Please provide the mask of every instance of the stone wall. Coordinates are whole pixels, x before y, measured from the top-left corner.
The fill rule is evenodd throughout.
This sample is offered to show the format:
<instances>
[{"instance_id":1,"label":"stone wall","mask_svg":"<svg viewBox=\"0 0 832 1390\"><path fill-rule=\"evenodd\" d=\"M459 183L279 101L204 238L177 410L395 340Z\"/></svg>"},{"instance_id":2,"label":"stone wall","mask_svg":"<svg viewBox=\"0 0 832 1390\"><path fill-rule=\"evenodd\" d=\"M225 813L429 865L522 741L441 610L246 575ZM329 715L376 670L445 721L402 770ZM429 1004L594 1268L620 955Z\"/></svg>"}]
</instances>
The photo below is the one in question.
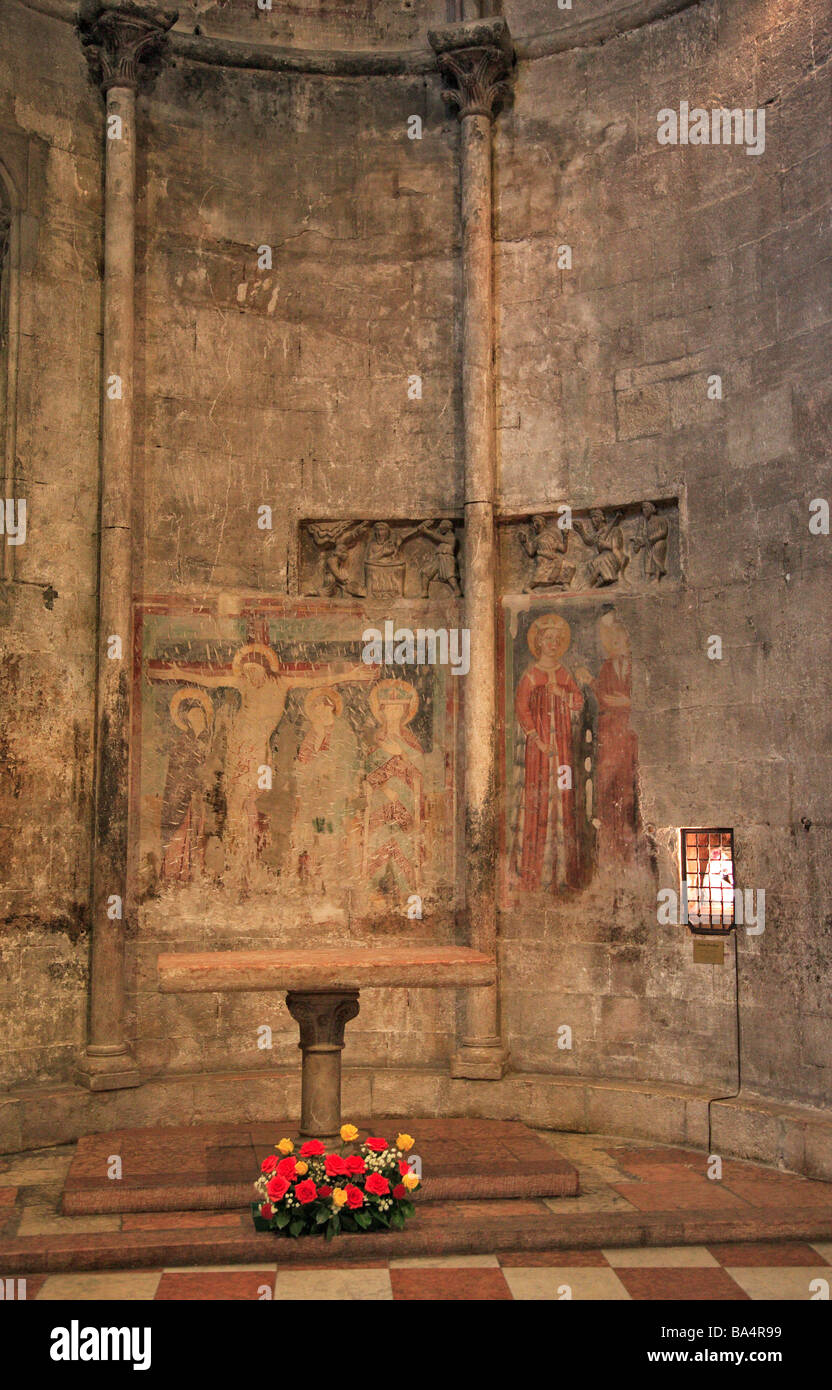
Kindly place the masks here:
<instances>
[{"instance_id":1,"label":"stone wall","mask_svg":"<svg viewBox=\"0 0 832 1390\"><path fill-rule=\"evenodd\" d=\"M829 915L824 593L829 538L809 533L809 501L823 495L828 406L828 71L821 4L805 3L787 19L760 0L691 5L608 42L520 60L512 99L495 126L499 498L505 527L524 527L534 512L631 509L653 498L674 508L674 571L663 581L530 599L541 612L614 612L629 633L638 760L637 845L624 869L595 846L589 879L569 894L507 890L500 899L503 1028L515 1068L733 1090L737 1081L734 949L720 966L694 963L688 928L656 922L656 891L678 887L678 826L733 826L739 884L766 893L765 932L737 935L743 1086L775 1098L823 1106L829 1097ZM456 131L435 75L329 76L223 67L190 60L176 42L152 85L139 95L135 602L204 606L222 622L247 603L294 601L303 593L298 526L311 519L454 517L461 507ZM29 504L29 540L18 550L16 583L4 586L11 714L2 825L9 875L2 943L3 1071L8 1081L67 1075L83 1038L98 425L101 104L71 27L12 5L2 19L0 139L26 171L17 454ZM244 901L220 924L210 895L185 914L150 892L137 856L128 925L131 1035L146 1071L266 1067L295 1057L295 1033L280 1003L244 996L159 999L152 970L156 949L275 940L275 911ZM391 991L368 997L346 1037L348 1062L442 1064L455 1037L454 999ZM348 31L329 12L294 28L275 2L268 42L421 50L436 6L366 6ZM656 112L680 103L766 109L766 151L658 144ZM518 40L541 33L541 5L505 7ZM565 659L599 677L599 651L586 636ZM511 745L514 692L502 667L503 747ZM521 576L516 551L500 589L515 602ZM514 805L508 756L501 804L506 828ZM271 1053L256 1046L260 1025L276 1029ZM201 17L209 33L223 30L219 8ZM415 626L422 610L406 603L396 617ZM422 118L423 139L408 139L410 116ZM327 940L363 930L349 918ZM711 636L722 637L722 659L708 659ZM272 507L272 528L257 526L260 506ZM722 399L708 398L711 375L721 376ZM558 1046L561 1025L572 1028L572 1048Z\"/></svg>"},{"instance_id":2,"label":"stone wall","mask_svg":"<svg viewBox=\"0 0 832 1390\"><path fill-rule=\"evenodd\" d=\"M503 504L514 510L610 504L676 494L681 500L684 586L676 597L639 596L627 605L633 656L633 724L639 739L641 813L655 846L656 888L679 886L674 826L734 826L738 884L766 892L764 934L738 933L743 1085L767 1094L827 1104L830 1092L828 815L823 810L830 750L826 721L828 538L809 533L809 501L826 493L829 422L828 29L821 6L805 5L787 17L763 3L701 5L598 47L521 65L513 109L497 126L500 444ZM507 1022L516 1065L732 1083L734 964L729 950L724 967L694 965L688 928L659 927L648 890L633 900L612 892L590 912L581 900L510 918L505 929ZM657 141L657 112L685 100L693 106L765 108L766 150L757 157L738 147L662 147ZM581 1040L574 1053L559 1053L544 1018L572 1024ZM557 247L572 247L572 269L557 271ZM723 400L708 399L709 374L722 376ZM722 660L707 658L710 636L722 636Z\"/></svg>"},{"instance_id":3,"label":"stone wall","mask_svg":"<svg viewBox=\"0 0 832 1390\"><path fill-rule=\"evenodd\" d=\"M0 859L2 866L0 949L0 1072L6 1082L68 1074L83 1038L87 954L95 613L101 237L100 97L89 85L81 47L70 27L11 3L0 10L0 163L12 188L19 233L19 341L16 443L11 495L27 499L27 534L24 544L4 547L0 631L3 725L0 777Z\"/></svg>"}]
</instances>

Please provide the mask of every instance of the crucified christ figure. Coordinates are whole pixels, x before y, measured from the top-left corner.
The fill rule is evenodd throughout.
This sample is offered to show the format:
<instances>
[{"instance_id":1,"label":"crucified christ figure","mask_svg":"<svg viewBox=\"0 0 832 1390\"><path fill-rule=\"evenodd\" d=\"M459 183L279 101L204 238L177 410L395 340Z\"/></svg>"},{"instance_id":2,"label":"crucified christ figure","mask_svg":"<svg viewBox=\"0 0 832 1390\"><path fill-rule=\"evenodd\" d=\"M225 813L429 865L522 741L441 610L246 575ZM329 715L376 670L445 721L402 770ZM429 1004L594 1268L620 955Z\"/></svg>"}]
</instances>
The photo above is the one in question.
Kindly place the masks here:
<instances>
[{"instance_id":1,"label":"crucified christ figure","mask_svg":"<svg viewBox=\"0 0 832 1390\"><path fill-rule=\"evenodd\" d=\"M269 742L283 714L289 689L299 687L319 687L351 682L368 682L376 678L377 672L371 665L320 664L307 672L292 671L284 667L270 646L254 641L242 647L233 655L232 672L209 673L202 668L198 674L176 665L154 675L154 680L176 680L207 688L234 689L240 694L240 705L228 731L225 771L226 787L226 819L223 839L226 852L226 880L246 896L255 875L258 843L258 768L270 763Z\"/></svg>"}]
</instances>

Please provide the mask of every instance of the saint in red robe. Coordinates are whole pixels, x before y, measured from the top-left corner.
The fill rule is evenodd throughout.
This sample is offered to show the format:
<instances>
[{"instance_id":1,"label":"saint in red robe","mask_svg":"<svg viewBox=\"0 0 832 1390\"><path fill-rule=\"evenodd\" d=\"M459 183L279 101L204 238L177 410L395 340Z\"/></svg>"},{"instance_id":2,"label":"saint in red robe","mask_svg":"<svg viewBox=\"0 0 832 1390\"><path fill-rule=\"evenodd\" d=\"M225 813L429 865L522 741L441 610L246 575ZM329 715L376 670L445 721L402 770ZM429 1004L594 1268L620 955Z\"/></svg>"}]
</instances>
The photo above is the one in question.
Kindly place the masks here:
<instances>
[{"instance_id":1,"label":"saint in red robe","mask_svg":"<svg viewBox=\"0 0 832 1390\"><path fill-rule=\"evenodd\" d=\"M636 777L638 746L637 737L630 726L631 664L629 656L616 656L603 661L596 687L599 705L597 771L598 814L607 848L622 857L629 857L634 850L636 829Z\"/></svg>"},{"instance_id":2,"label":"saint in red robe","mask_svg":"<svg viewBox=\"0 0 832 1390\"><path fill-rule=\"evenodd\" d=\"M518 685L515 706L520 735L525 744L519 759L522 768L512 859L512 874L526 890L550 889L556 892L559 886L579 887L581 879L575 803L575 784L577 780L571 717L581 711L584 696L570 673L562 665L552 670L533 663L527 668ZM569 786L559 787L558 768L570 767Z\"/></svg>"}]
</instances>

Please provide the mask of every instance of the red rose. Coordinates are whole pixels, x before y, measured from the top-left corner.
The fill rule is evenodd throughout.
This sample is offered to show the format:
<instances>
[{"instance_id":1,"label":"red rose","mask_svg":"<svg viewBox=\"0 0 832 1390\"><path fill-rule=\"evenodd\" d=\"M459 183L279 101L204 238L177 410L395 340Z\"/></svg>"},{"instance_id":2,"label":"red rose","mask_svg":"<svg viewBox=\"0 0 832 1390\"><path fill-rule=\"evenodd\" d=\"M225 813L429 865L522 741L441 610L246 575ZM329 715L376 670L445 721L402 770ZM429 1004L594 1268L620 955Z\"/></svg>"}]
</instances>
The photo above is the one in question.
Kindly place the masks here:
<instances>
[{"instance_id":1,"label":"red rose","mask_svg":"<svg viewBox=\"0 0 832 1390\"><path fill-rule=\"evenodd\" d=\"M321 1185L318 1189L318 1195L323 1198L327 1198L331 1196L333 1188L328 1185Z\"/></svg>"},{"instance_id":2,"label":"red rose","mask_svg":"<svg viewBox=\"0 0 832 1390\"><path fill-rule=\"evenodd\" d=\"M409 1165L406 1161L400 1160L398 1164L399 1172L401 1176L405 1176L411 1171Z\"/></svg>"},{"instance_id":3,"label":"red rose","mask_svg":"<svg viewBox=\"0 0 832 1390\"><path fill-rule=\"evenodd\" d=\"M276 1173L270 1180L267 1185L267 1193L269 1197L273 1202L280 1201L289 1190L289 1183L286 1178Z\"/></svg>"},{"instance_id":4,"label":"red rose","mask_svg":"<svg viewBox=\"0 0 832 1390\"><path fill-rule=\"evenodd\" d=\"M376 1137L368 1137L365 1142L367 1147L376 1152L381 1152L387 1149L387 1142L384 1138Z\"/></svg>"},{"instance_id":5,"label":"red rose","mask_svg":"<svg viewBox=\"0 0 832 1390\"><path fill-rule=\"evenodd\" d=\"M261 1167L261 1173L267 1173L271 1172L278 1167L279 1161L278 1157L275 1155L271 1155L263 1160Z\"/></svg>"},{"instance_id":6,"label":"red rose","mask_svg":"<svg viewBox=\"0 0 832 1390\"><path fill-rule=\"evenodd\" d=\"M399 1183L392 1190L392 1196L399 1200L406 1198L406 1190L403 1184Z\"/></svg>"},{"instance_id":7,"label":"red rose","mask_svg":"<svg viewBox=\"0 0 832 1390\"><path fill-rule=\"evenodd\" d=\"M326 1156L325 1165L325 1169L327 1177L333 1177L344 1176L350 1171L344 1159L334 1153Z\"/></svg>"},{"instance_id":8,"label":"red rose","mask_svg":"<svg viewBox=\"0 0 832 1390\"><path fill-rule=\"evenodd\" d=\"M295 1185L294 1194L301 1204L308 1204L315 1200L317 1196L317 1190L314 1182L309 1178Z\"/></svg>"},{"instance_id":9,"label":"red rose","mask_svg":"<svg viewBox=\"0 0 832 1390\"><path fill-rule=\"evenodd\" d=\"M270 1219L273 1215L273 1209L271 1205L267 1203L265 1203L260 1206L260 1216L266 1219Z\"/></svg>"},{"instance_id":10,"label":"red rose","mask_svg":"<svg viewBox=\"0 0 832 1390\"><path fill-rule=\"evenodd\" d=\"M296 1176L296 1159L292 1156L287 1156L278 1162L277 1167L277 1173L289 1182L294 1181Z\"/></svg>"},{"instance_id":11,"label":"red rose","mask_svg":"<svg viewBox=\"0 0 832 1390\"><path fill-rule=\"evenodd\" d=\"M390 1189L388 1180L378 1173L371 1173L367 1178L365 1184L365 1188L368 1193L380 1196L388 1194Z\"/></svg>"},{"instance_id":12,"label":"red rose","mask_svg":"<svg viewBox=\"0 0 832 1390\"><path fill-rule=\"evenodd\" d=\"M359 1155L351 1155L346 1160L345 1168L348 1174L355 1176L366 1172L366 1165L364 1159Z\"/></svg>"},{"instance_id":13,"label":"red rose","mask_svg":"<svg viewBox=\"0 0 832 1390\"><path fill-rule=\"evenodd\" d=\"M303 1157L310 1157L322 1155L326 1152L325 1144L316 1139L305 1142L300 1149L300 1155Z\"/></svg>"},{"instance_id":14,"label":"red rose","mask_svg":"<svg viewBox=\"0 0 832 1390\"><path fill-rule=\"evenodd\" d=\"M363 1206L364 1202L364 1196L360 1188L352 1184L348 1184L345 1189L347 1196L347 1204L350 1209L355 1210Z\"/></svg>"}]
</instances>

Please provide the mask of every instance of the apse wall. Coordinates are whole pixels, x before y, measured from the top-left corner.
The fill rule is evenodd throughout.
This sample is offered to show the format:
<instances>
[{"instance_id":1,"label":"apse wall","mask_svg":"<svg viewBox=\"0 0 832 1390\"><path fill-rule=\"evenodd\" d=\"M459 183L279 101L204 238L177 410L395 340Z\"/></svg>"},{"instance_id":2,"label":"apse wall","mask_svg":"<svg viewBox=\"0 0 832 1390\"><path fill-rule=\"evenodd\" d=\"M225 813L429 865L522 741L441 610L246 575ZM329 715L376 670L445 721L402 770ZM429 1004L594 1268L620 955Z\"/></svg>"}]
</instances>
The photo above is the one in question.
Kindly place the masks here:
<instances>
[{"instance_id":1,"label":"apse wall","mask_svg":"<svg viewBox=\"0 0 832 1390\"><path fill-rule=\"evenodd\" d=\"M27 499L26 541L6 549L0 625L3 749L0 764L1 902L0 957L0 1072L4 1083L69 1075L84 1037L89 917L89 838L92 780L90 751L94 710L98 429L100 375L101 137L100 95L90 86L82 51L72 27L12 4L0 7L0 161L10 187L21 263L12 271L19 300L14 496Z\"/></svg>"},{"instance_id":2,"label":"apse wall","mask_svg":"<svg viewBox=\"0 0 832 1390\"><path fill-rule=\"evenodd\" d=\"M639 807L654 865L654 885L629 894L621 878L603 895L507 913L503 923L505 1012L514 1065L736 1086L733 952L722 967L693 964L690 929L658 924L656 891L680 886L675 826L734 827L738 885L765 892L765 929L759 936L737 930L743 1087L769 1095L827 1105L830 1093L828 777L830 754L824 671L829 658L828 537L809 533L810 501L828 494L829 400L829 78L823 6L748 3L698 6L605 44L520 65L512 110L497 123L500 455L503 506L523 513L557 503L616 508L649 498L679 499L682 584L615 603L630 632L633 654L633 726L639 741ZM754 156L741 147L659 145L657 113L680 104L764 109L765 152ZM552 1022L573 1026L574 1050L560 1050ZM556 271L558 246L572 247L572 270ZM711 373L721 376L723 399L708 399ZM708 659L710 637L722 637L722 659Z\"/></svg>"},{"instance_id":3,"label":"apse wall","mask_svg":"<svg viewBox=\"0 0 832 1390\"><path fill-rule=\"evenodd\" d=\"M501 991L505 1037L515 1070L668 1083L723 1094L742 1086L779 1100L829 1106L829 821L823 791L830 755L821 685L829 641L823 601L829 538L809 533L809 501L823 495L828 419L828 70L820 4L744 3L698 4L609 41L526 59L521 42L545 31L541 5L504 7L521 51L512 97L496 121L495 208L501 572L501 756ZM177 42L138 102L135 597L143 622L189 623L198 608L228 646L247 603L258 621L284 601L306 622L297 526L307 518L458 519L462 503L458 379L457 122L441 102L439 75L319 76L193 62ZM29 277L21 280L18 454L29 501L29 538L18 554L18 583L4 587L11 717L3 820L9 881L4 900L1 1058L6 1083L68 1076L84 1038L94 633L100 301L102 108L72 26L14 6L2 16L0 159L24 150ZM637 844L625 863L598 852L583 888L560 896L511 884L511 839L517 792L512 757L515 675L527 660L519 533L534 512L636 509L645 500L667 506L678 541L667 579L583 595L570 607L570 670L583 661L600 678L599 619L612 612L630 636L638 779ZM131 1043L146 1076L295 1064L297 1034L281 1003L259 996L159 996L154 963L158 950L281 941L281 907L220 913L209 889L186 904L158 884L160 798L134 783L128 987ZM695 963L689 929L657 920L657 892L680 887L676 831L687 824L734 827L739 884L765 894L765 932L737 935L742 1066L737 1074L736 980L730 943L722 966ZM454 1000L426 991L374 991L347 1032L346 1065L446 1070L456 1029ZM656 112L680 104L766 109L766 149L659 146ZM427 50L425 27L443 15L371 6L349 37L331 16L319 41L312 21L292 32L276 3L270 42ZM136 745L163 761L171 746L148 720ZM185 14L179 28L222 29L220 10ZM441 931L452 934L452 880L440 907ZM321 922L314 939L340 939L351 927ZM259 1025L274 1027L273 1049L257 1048ZM708 399L712 374L722 377L722 400ZM272 507L272 528L257 526L260 505ZM720 661L706 654L712 635L724 643ZM411 116L421 117L422 139L407 138Z\"/></svg>"}]
</instances>

